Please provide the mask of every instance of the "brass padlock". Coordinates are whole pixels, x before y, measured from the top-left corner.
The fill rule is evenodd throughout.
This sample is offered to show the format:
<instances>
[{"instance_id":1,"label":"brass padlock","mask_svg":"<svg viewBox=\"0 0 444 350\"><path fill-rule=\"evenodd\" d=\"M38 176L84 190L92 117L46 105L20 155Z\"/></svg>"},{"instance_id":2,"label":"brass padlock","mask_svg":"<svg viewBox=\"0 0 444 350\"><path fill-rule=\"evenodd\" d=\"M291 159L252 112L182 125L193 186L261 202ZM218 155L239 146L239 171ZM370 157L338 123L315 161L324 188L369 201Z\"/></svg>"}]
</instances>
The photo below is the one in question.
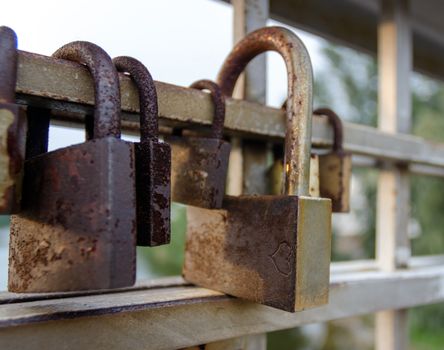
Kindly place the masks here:
<instances>
[{"instance_id":1,"label":"brass padlock","mask_svg":"<svg viewBox=\"0 0 444 350\"><path fill-rule=\"evenodd\" d=\"M283 148L281 152L280 148L279 146L279 152L275 152L275 158L271 166L267 172L270 179L268 188L269 187L272 194L281 194L282 185L283 161ZM310 167L309 190L309 195L313 197L320 197L319 182L319 156L312 153L310 159Z\"/></svg>"},{"instance_id":2,"label":"brass padlock","mask_svg":"<svg viewBox=\"0 0 444 350\"><path fill-rule=\"evenodd\" d=\"M225 196L222 210L211 210L187 206L188 222L183 276L187 281L235 296L291 312L325 304L328 300L331 238L331 199L309 197L309 192L312 104L312 69L307 51L297 36L287 29L276 27L269 27L252 32L237 44L225 61L217 80L225 95L231 96L237 79L248 63L259 54L270 50L276 51L283 57L287 67L289 104L286 113L286 128L283 189L281 195Z\"/></svg>"},{"instance_id":3,"label":"brass padlock","mask_svg":"<svg viewBox=\"0 0 444 350\"><path fill-rule=\"evenodd\" d=\"M212 209L221 207L224 194L228 165L228 161L231 147L229 143L223 140L223 128L225 116L225 102L224 97L218 85L212 81L206 80L199 80L191 85L192 88L203 90L209 90L215 107L215 113L210 137L190 136L186 137L180 136L169 136L164 139L171 145L172 151L172 200L185 204Z\"/></svg>"},{"instance_id":4,"label":"brass padlock","mask_svg":"<svg viewBox=\"0 0 444 350\"><path fill-rule=\"evenodd\" d=\"M352 164L351 153L343 150L343 131L342 122L335 112L328 108L320 108L312 112L316 115L322 115L327 117L329 122L333 129L334 137L332 151L328 153L319 155L319 185L320 195L331 199L333 212L350 212L350 188Z\"/></svg>"},{"instance_id":5,"label":"brass padlock","mask_svg":"<svg viewBox=\"0 0 444 350\"><path fill-rule=\"evenodd\" d=\"M167 143L159 142L158 112L157 93L152 77L147 68L139 61L131 57L122 56L112 59L118 71L129 73L139 91L140 119L140 142L134 144L135 150L137 217L137 246L156 246L170 243L170 189L171 155L170 147Z\"/></svg>"},{"instance_id":6,"label":"brass padlock","mask_svg":"<svg viewBox=\"0 0 444 350\"><path fill-rule=\"evenodd\" d=\"M134 147L132 143L121 140L120 95L118 75L110 57L99 47L89 42L73 42L56 51L54 57L78 62L86 65L94 79L95 93L94 126L92 140L39 155L46 142L41 142L33 153L37 155L26 160L23 185L22 211L11 217L8 290L15 292L53 292L124 287L132 285L135 281L136 239L136 206L134 156ZM46 118L42 121L48 126ZM39 129L38 133L45 134Z\"/></svg>"},{"instance_id":7,"label":"brass padlock","mask_svg":"<svg viewBox=\"0 0 444 350\"><path fill-rule=\"evenodd\" d=\"M25 152L26 128L26 115L24 109L15 103L15 90L17 74L17 38L13 30L2 25L0 28L0 214L9 214L18 212L20 208L23 167Z\"/></svg>"}]
</instances>

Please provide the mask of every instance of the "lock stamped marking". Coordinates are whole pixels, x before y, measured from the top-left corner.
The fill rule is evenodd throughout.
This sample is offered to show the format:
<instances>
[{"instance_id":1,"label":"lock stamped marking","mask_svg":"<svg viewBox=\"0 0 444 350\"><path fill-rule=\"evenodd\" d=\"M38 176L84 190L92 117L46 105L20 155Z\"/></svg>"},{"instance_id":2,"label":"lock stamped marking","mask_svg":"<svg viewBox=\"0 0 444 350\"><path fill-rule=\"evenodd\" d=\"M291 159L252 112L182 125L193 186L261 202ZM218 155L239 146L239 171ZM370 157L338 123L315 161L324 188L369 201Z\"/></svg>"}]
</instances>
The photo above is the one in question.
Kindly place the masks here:
<instances>
[{"instance_id":1,"label":"lock stamped marking","mask_svg":"<svg viewBox=\"0 0 444 350\"><path fill-rule=\"evenodd\" d=\"M292 270L291 264L291 260L293 253L289 244L285 242L281 242L276 250L270 257L277 271L283 275L288 277L293 269Z\"/></svg>"}]
</instances>

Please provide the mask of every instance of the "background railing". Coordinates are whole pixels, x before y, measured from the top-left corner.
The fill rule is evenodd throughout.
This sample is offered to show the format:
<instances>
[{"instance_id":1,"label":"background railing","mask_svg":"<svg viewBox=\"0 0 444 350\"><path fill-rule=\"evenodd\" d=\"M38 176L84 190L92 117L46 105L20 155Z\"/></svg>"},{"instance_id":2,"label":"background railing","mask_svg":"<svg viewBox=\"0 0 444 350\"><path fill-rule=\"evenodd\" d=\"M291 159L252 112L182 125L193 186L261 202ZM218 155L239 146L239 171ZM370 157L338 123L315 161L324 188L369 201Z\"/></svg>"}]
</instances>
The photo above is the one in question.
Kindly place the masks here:
<instances>
[{"instance_id":1,"label":"background railing","mask_svg":"<svg viewBox=\"0 0 444 350\"><path fill-rule=\"evenodd\" d=\"M378 168L376 211L376 259L332 263L330 301L327 306L294 314L289 314L232 298L213 291L189 285L180 278L166 278L148 282L140 281L135 287L100 293L67 293L47 295L22 295L0 294L0 348L49 348L174 349L210 343L208 349L266 349L265 333L285 329L352 316L375 313L375 343L377 349L408 349L407 308L444 301L444 256L412 257L408 235L408 225L410 217L410 174L444 176L444 146L410 134L412 121L410 78L412 70L412 33L407 0L388 0L383 3L378 30L378 128L349 123L345 123L345 148L353 152L355 167ZM264 57L249 66L242 83L237 85L236 98L245 98L249 101L227 99L226 129L233 146L230 164L228 192L232 194L264 192L273 143L279 143L284 136L284 116L281 110L263 106L266 99L266 61ZM55 124L79 128L85 112L91 110L93 102L92 80L85 69L79 65L57 61L21 51L17 91L18 101L34 106L49 107L54 110ZM208 95L201 92L157 81L162 132L167 134L172 125L208 126L212 119L212 104ZM268 0L232 0L234 43L254 29L267 25L270 13ZM137 134L137 92L129 79L121 75L122 105L124 112L124 128L128 134ZM328 147L332 141L332 134L327 122L314 116L313 143L314 147Z\"/></svg>"}]
</instances>

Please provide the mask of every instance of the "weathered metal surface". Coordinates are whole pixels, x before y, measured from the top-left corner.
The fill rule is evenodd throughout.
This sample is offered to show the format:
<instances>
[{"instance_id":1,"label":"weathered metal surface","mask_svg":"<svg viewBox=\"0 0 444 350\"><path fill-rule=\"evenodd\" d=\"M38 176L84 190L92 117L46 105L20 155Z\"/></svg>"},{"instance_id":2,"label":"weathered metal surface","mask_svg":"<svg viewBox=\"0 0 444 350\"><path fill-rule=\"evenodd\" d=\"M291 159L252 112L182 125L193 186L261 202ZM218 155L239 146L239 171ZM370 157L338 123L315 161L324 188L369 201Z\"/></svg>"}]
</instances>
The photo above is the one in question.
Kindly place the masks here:
<instances>
[{"instance_id":1,"label":"weathered metal surface","mask_svg":"<svg viewBox=\"0 0 444 350\"><path fill-rule=\"evenodd\" d=\"M20 101L25 102L33 106L49 107L65 111L91 111L94 104L93 82L86 68L75 63L61 60L56 60L45 56L19 51L19 64L16 90ZM383 132L371 127L344 122L344 148L356 154L397 162L409 163L411 170L417 173L443 176L444 158L444 144L430 142L420 137ZM209 95L199 91L160 82L156 82L159 104L160 122L165 124L184 127L184 123L205 126L211 125L214 114L214 107ZM285 115L283 111L242 100L227 98L225 128L227 135L240 134L250 137L266 139L282 139L285 135ZM139 106L137 90L129 77L120 74L120 82L122 94L122 109L127 113L137 113ZM312 142L314 146L328 147L332 145L333 133L325 118L315 116L313 120L313 129ZM138 130L138 124L132 123L139 117L135 115L123 114L124 121L129 121L132 130ZM57 116L58 120L80 123L82 119L64 114Z\"/></svg>"},{"instance_id":2,"label":"weathered metal surface","mask_svg":"<svg viewBox=\"0 0 444 350\"><path fill-rule=\"evenodd\" d=\"M94 114L94 124L93 137L100 138L109 136L120 137L121 132L120 101L120 91L118 83L118 74L114 67L109 65L110 59L106 52L99 47L91 43L86 42L76 41L68 44L57 50L53 55L54 58L68 60L80 63L86 65L94 81L94 106L100 106L100 110L95 107ZM69 84L73 84L72 80Z\"/></svg>"},{"instance_id":3,"label":"weathered metal surface","mask_svg":"<svg viewBox=\"0 0 444 350\"><path fill-rule=\"evenodd\" d=\"M283 58L287 67L288 87L288 103L286 113L285 146L284 166L286 171L284 182L285 193L297 195L308 193L309 162L311 143L312 83L312 69L310 59L305 47L301 41L289 31L276 27L267 27L253 32L247 36L235 47L225 61L218 75L218 82L224 94L231 96L236 82L241 73L252 58L266 51L277 51Z\"/></svg>"},{"instance_id":4,"label":"weathered metal surface","mask_svg":"<svg viewBox=\"0 0 444 350\"><path fill-rule=\"evenodd\" d=\"M280 149L282 147L276 147L275 158L273 163L268 170L269 180L270 194L280 194L282 191L283 165L283 161L282 157L283 153ZM310 159L310 168L309 191L309 195L312 197L320 197L319 180L319 156L312 153Z\"/></svg>"},{"instance_id":5,"label":"weathered metal surface","mask_svg":"<svg viewBox=\"0 0 444 350\"><path fill-rule=\"evenodd\" d=\"M327 117L329 122L333 129L334 133L334 140L331 152L319 155L319 188L321 196L332 199L332 208L333 212L350 212L350 189L352 165L351 158L351 153L343 150L343 135L342 122L335 112L327 108L321 108L314 111L314 115L323 115Z\"/></svg>"},{"instance_id":6,"label":"weathered metal surface","mask_svg":"<svg viewBox=\"0 0 444 350\"><path fill-rule=\"evenodd\" d=\"M103 50L91 43L78 42L65 46L57 55L87 63L95 80L105 79L102 83L97 82L96 108L94 115L94 139L81 144L38 155L25 161L24 187L21 214L11 217L11 230L8 290L16 292L49 292L123 287L134 284L135 279L136 211L134 157L133 144L120 140L120 98L117 76L112 61ZM44 142L37 149L36 154L45 148ZM70 52L66 56L60 52Z\"/></svg>"},{"instance_id":7,"label":"weathered metal surface","mask_svg":"<svg viewBox=\"0 0 444 350\"><path fill-rule=\"evenodd\" d=\"M128 144L120 142L112 137L108 137L69 147L41 155L26 161L23 198L23 209L19 216L13 216L11 220L10 259L8 290L15 292L43 292L109 288L114 288L133 284L135 277L135 213L133 151Z\"/></svg>"},{"instance_id":8,"label":"weathered metal surface","mask_svg":"<svg viewBox=\"0 0 444 350\"><path fill-rule=\"evenodd\" d=\"M21 192L21 185L23 173L23 165L25 153L26 121L25 111L15 103L15 90L17 74L17 38L13 30L7 27L1 26L0 29L0 214L9 214L18 212L20 208Z\"/></svg>"},{"instance_id":9,"label":"weathered metal surface","mask_svg":"<svg viewBox=\"0 0 444 350\"><path fill-rule=\"evenodd\" d=\"M194 207L187 207L188 224L184 271L184 278L192 283L287 311L292 312L327 303L328 295L330 253L330 235L314 234L314 232L331 233L329 212L330 202L326 200L292 196L247 196L225 198L223 210L211 210Z\"/></svg>"},{"instance_id":10,"label":"weathered metal surface","mask_svg":"<svg viewBox=\"0 0 444 350\"><path fill-rule=\"evenodd\" d=\"M156 246L170 243L170 212L171 192L170 188L171 166L171 152L170 147L167 143L159 142L158 137L159 133L157 95L153 80L147 68L139 61L130 57L121 56L112 59L118 71L129 73L138 88L140 104L140 129L141 139L139 143L135 143L136 188L137 208L137 244L143 246Z\"/></svg>"},{"instance_id":11,"label":"weathered metal surface","mask_svg":"<svg viewBox=\"0 0 444 350\"><path fill-rule=\"evenodd\" d=\"M264 332L263 334L258 334L240 337L225 340L217 342L213 342L205 344L201 344L196 346L184 348L179 350L267 350L267 336Z\"/></svg>"},{"instance_id":12,"label":"weathered metal surface","mask_svg":"<svg viewBox=\"0 0 444 350\"><path fill-rule=\"evenodd\" d=\"M320 179L319 175L320 161L319 156L316 154L311 154L310 161L310 169L309 190L309 195L312 197L324 197L329 198L320 194Z\"/></svg>"},{"instance_id":13,"label":"weathered metal surface","mask_svg":"<svg viewBox=\"0 0 444 350\"><path fill-rule=\"evenodd\" d=\"M211 81L207 80L199 80L191 85L192 88L204 90L209 90L214 104L214 117L210 136L206 137L189 137L175 136L167 137L166 141L170 143L172 148L172 160L173 164L172 179L172 200L190 205L212 209L217 208L221 208L223 197L225 193L225 186L227 174L229 156L231 147L229 143L223 140L223 132L225 116L225 100L221 90L218 85Z\"/></svg>"},{"instance_id":14,"label":"weathered metal surface","mask_svg":"<svg viewBox=\"0 0 444 350\"><path fill-rule=\"evenodd\" d=\"M413 257L409 268L388 272L378 270L375 260L331 263L331 295L329 305L293 314L236 299L208 289L187 285L182 282L154 284L141 289L137 286L104 294L77 296L66 295L49 298L47 294L41 294L42 300L20 300L22 295L7 293L0 293L0 300L7 294L11 301L0 306L0 340L3 350L6 340L18 339L25 334L27 326L41 327L47 337L33 328L28 332L31 339L47 340L58 350L62 339L69 342L80 341L85 345L105 343L120 350L131 339L138 339L137 334L144 334L145 338L139 345L141 349L146 349L146 342L151 340L150 348L173 349L183 346L203 343L237 336L297 327L304 324L322 322L349 316L369 313L389 308L401 308L444 301L444 291L441 287L444 282L444 271L443 256ZM106 337L97 339L98 330L103 331L110 330ZM14 330L18 333L9 339ZM43 348L38 341L36 348ZM122 340L122 333L127 337ZM409 293L401 292L409 289Z\"/></svg>"},{"instance_id":15,"label":"weathered metal surface","mask_svg":"<svg viewBox=\"0 0 444 350\"><path fill-rule=\"evenodd\" d=\"M289 106L286 121L287 127L285 157L282 177L285 181L281 189L281 195L271 196L255 196L225 197L222 210L210 210L194 207L187 207L188 221L185 260L183 272L184 278L193 283L290 312L298 311L327 303L328 295L331 231L331 203L329 199L309 197L310 154L311 144L307 131L311 124L311 66L305 49L294 34L282 28L262 28L250 34L235 47L226 60L219 75L219 83L225 93L231 94L235 83L243 68L257 55L268 50L276 50L284 59L289 70L288 82ZM297 149L302 145L303 151Z\"/></svg>"}]
</instances>

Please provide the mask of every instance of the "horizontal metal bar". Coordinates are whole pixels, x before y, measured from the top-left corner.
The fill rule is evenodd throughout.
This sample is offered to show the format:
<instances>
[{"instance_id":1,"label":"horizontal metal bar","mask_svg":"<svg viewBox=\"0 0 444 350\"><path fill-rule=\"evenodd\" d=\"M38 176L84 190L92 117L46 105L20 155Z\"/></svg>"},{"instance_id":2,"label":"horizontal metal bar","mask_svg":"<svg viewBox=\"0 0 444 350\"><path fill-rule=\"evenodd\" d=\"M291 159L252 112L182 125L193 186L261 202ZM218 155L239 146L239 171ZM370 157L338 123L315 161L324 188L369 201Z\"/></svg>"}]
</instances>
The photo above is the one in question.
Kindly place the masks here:
<instances>
[{"instance_id":1,"label":"horizontal metal bar","mask_svg":"<svg viewBox=\"0 0 444 350\"><path fill-rule=\"evenodd\" d=\"M421 164L409 163L408 166L408 171L413 174L420 175L439 177L444 177L444 167L439 167ZM353 155L352 160L353 167L370 168L380 168L384 166L378 159L372 158L368 156L357 155Z\"/></svg>"},{"instance_id":2,"label":"horizontal metal bar","mask_svg":"<svg viewBox=\"0 0 444 350\"><path fill-rule=\"evenodd\" d=\"M146 289L107 294L80 296L0 305L0 341L3 349L38 349L81 348L86 350L96 348L119 349L123 348L146 349L148 344L150 349L172 349L206 343L239 336L296 327L305 324L370 313L384 309L405 308L444 301L444 260L442 256L413 258L410 269L382 273L376 269L373 261L344 263L332 268L329 305L292 314L226 296L214 291L202 288L182 285L179 280L167 287L146 286Z\"/></svg>"},{"instance_id":3,"label":"horizontal metal bar","mask_svg":"<svg viewBox=\"0 0 444 350\"><path fill-rule=\"evenodd\" d=\"M94 94L92 80L85 67L74 63L20 51L17 87L18 99L29 104L44 106L70 112L84 112L91 109L94 99ZM344 122L345 148L356 154L402 163L409 163L444 168L444 144L431 143L421 138L409 135L383 133L374 128ZM158 90L160 115L164 124L190 123L197 125L210 125L213 114L213 106L209 95L200 91L159 82L155 82ZM227 133L240 134L249 137L283 139L285 132L284 113L280 110L241 100L227 99L226 124ZM138 93L128 76L121 75L122 110L130 114L124 114L124 119L134 124L137 120L138 102ZM329 146L332 142L332 132L327 122L321 117L314 117L312 141L315 146ZM66 114L64 119L71 119Z\"/></svg>"}]
</instances>

